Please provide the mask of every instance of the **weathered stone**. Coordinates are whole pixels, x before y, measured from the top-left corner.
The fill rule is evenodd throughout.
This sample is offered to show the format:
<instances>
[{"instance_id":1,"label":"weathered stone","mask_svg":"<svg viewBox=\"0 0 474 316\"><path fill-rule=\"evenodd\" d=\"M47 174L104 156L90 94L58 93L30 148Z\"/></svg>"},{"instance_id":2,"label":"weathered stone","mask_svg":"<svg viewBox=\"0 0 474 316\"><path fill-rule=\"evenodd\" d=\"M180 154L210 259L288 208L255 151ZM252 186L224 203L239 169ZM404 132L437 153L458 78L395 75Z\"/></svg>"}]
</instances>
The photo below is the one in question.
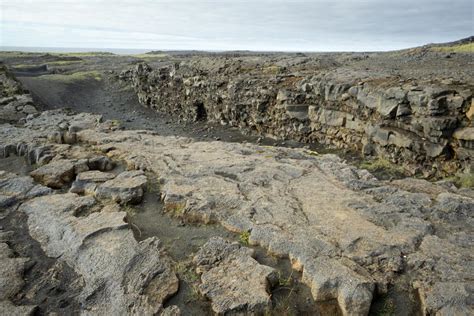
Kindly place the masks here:
<instances>
[{"instance_id":1,"label":"weathered stone","mask_svg":"<svg viewBox=\"0 0 474 316\"><path fill-rule=\"evenodd\" d=\"M30 174L36 181L41 183L52 188L58 189L62 188L70 183L74 178L74 165L72 161L68 160L57 160L49 163L31 172Z\"/></svg>"},{"instance_id":2,"label":"weathered stone","mask_svg":"<svg viewBox=\"0 0 474 316\"><path fill-rule=\"evenodd\" d=\"M113 169L115 166L114 162L111 161L108 157L104 156L99 156L91 158L88 161L88 165L91 170L109 171Z\"/></svg>"},{"instance_id":3,"label":"weathered stone","mask_svg":"<svg viewBox=\"0 0 474 316\"><path fill-rule=\"evenodd\" d=\"M393 118L395 115L397 111L400 101L399 101L395 99L385 99L378 104L377 110L382 116L383 117L389 118Z\"/></svg>"},{"instance_id":4,"label":"weathered stone","mask_svg":"<svg viewBox=\"0 0 474 316\"><path fill-rule=\"evenodd\" d=\"M24 284L23 277L23 272L25 267L25 263L29 260L26 258L0 258L0 301L10 299L19 291L20 291Z\"/></svg>"},{"instance_id":5,"label":"weathered stone","mask_svg":"<svg viewBox=\"0 0 474 316\"><path fill-rule=\"evenodd\" d=\"M34 315L37 308L36 306L28 305L24 306L26 305L19 306L15 305L9 301L0 301L0 313L3 315L21 316L25 316Z\"/></svg>"},{"instance_id":6,"label":"weathered stone","mask_svg":"<svg viewBox=\"0 0 474 316\"><path fill-rule=\"evenodd\" d=\"M79 213L87 212L95 203L93 197L80 197L74 194L59 194L33 199L23 204L20 209L28 215L28 225L31 236L37 240L48 256L56 257L70 265L83 279L84 287L78 298L85 314L144 314L149 315L157 313L161 310L163 302L178 290L178 280L171 269L169 261L161 251L159 241L155 238L149 238L139 243L135 239L132 232L124 221L125 212L94 212L87 216L77 217Z\"/></svg>"},{"instance_id":7,"label":"weathered stone","mask_svg":"<svg viewBox=\"0 0 474 316\"><path fill-rule=\"evenodd\" d=\"M116 202L124 204L125 203L139 203L142 199L146 185L147 179L143 171L127 171L118 175L115 179L109 180L98 186L95 193L97 198L102 199L110 199Z\"/></svg>"},{"instance_id":8,"label":"weathered stone","mask_svg":"<svg viewBox=\"0 0 474 316\"><path fill-rule=\"evenodd\" d=\"M344 315L367 315L369 311L370 305L375 287L374 281L367 277L362 276L358 274L351 269L334 260L326 258L316 258L305 265L303 272L303 278L310 286L315 300L324 301L336 298Z\"/></svg>"},{"instance_id":9,"label":"weathered stone","mask_svg":"<svg viewBox=\"0 0 474 316\"><path fill-rule=\"evenodd\" d=\"M15 306L10 300L14 298L17 293L21 290L25 283L23 277L26 262L30 259L19 257L15 257L14 253L5 242L7 240L3 240L0 243L0 314L5 315L31 315L35 309L35 306ZM0 229L0 236L7 236L7 234Z\"/></svg>"},{"instance_id":10,"label":"weathered stone","mask_svg":"<svg viewBox=\"0 0 474 316\"><path fill-rule=\"evenodd\" d=\"M105 182L114 178L116 176L112 173L101 172L101 171L94 170L92 171L87 171L79 173L76 178L77 181L81 181L100 182Z\"/></svg>"},{"instance_id":11,"label":"weathered stone","mask_svg":"<svg viewBox=\"0 0 474 316\"><path fill-rule=\"evenodd\" d=\"M5 208L23 200L28 198L32 198L38 196L46 195L51 193L51 189L34 183L32 178L27 176L23 177L20 177L10 174L0 178L0 207Z\"/></svg>"},{"instance_id":12,"label":"weathered stone","mask_svg":"<svg viewBox=\"0 0 474 316\"><path fill-rule=\"evenodd\" d=\"M434 286L420 289L420 296L422 304L423 312L426 315L472 315L474 312L474 308L472 300L472 295L474 290L473 286L465 283L447 282L434 283Z\"/></svg>"},{"instance_id":13,"label":"weathered stone","mask_svg":"<svg viewBox=\"0 0 474 316\"><path fill-rule=\"evenodd\" d=\"M334 111L330 110L320 109L316 115L316 116L311 119L314 120L326 125L333 126L343 126L345 125L345 121L346 113L338 111Z\"/></svg>"},{"instance_id":14,"label":"weathered stone","mask_svg":"<svg viewBox=\"0 0 474 316\"><path fill-rule=\"evenodd\" d=\"M276 281L275 269L267 266L261 265L253 258L253 251L248 248L242 247L238 244L228 242L221 238L215 237L205 244L192 260L197 264L197 269L201 274L201 282L199 289L202 294L211 300L213 311L217 314L234 314L238 313L249 314L257 314L265 312L269 307L271 303L270 296L268 291L271 286L271 280Z\"/></svg>"}]
</instances>

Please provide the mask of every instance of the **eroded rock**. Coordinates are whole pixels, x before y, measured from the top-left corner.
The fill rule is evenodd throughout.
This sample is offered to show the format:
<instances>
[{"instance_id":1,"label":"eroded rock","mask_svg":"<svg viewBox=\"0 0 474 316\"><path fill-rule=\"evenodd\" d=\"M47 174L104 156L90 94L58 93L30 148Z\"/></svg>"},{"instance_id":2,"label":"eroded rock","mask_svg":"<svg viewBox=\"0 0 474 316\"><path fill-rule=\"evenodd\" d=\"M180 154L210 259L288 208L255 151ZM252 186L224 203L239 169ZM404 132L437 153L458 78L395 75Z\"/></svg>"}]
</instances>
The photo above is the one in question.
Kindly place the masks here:
<instances>
[{"instance_id":1,"label":"eroded rock","mask_svg":"<svg viewBox=\"0 0 474 316\"><path fill-rule=\"evenodd\" d=\"M259 264L253 257L253 251L249 248L243 247L236 243L232 243L218 237L215 237L208 241L198 252L193 260L197 266L197 270L201 275L201 283L199 287L200 292L212 301L212 308L214 312L220 315L227 314L258 314L263 313L270 307L271 301L269 291L272 285L277 279L276 272L273 268Z\"/></svg>"},{"instance_id":2,"label":"eroded rock","mask_svg":"<svg viewBox=\"0 0 474 316\"><path fill-rule=\"evenodd\" d=\"M138 203L142 200L147 181L147 179L143 171L127 171L120 174L115 178L107 181L97 187L95 193L98 199L110 199L118 203Z\"/></svg>"},{"instance_id":3,"label":"eroded rock","mask_svg":"<svg viewBox=\"0 0 474 316\"><path fill-rule=\"evenodd\" d=\"M58 189L62 188L71 183L74 178L74 165L72 161L68 160L58 160L50 162L46 165L42 166L35 170L29 174L37 181L49 187L53 188Z\"/></svg>"},{"instance_id":4,"label":"eroded rock","mask_svg":"<svg viewBox=\"0 0 474 316\"><path fill-rule=\"evenodd\" d=\"M32 237L39 241L47 255L59 258L72 267L84 279L84 287L79 299L84 309L83 314L131 314L150 315L161 311L164 300L176 292L178 288L178 280L171 269L169 260L161 251L159 241L155 238L147 239L139 243L134 238L132 232L124 221L125 212L93 212L86 216L79 217L74 216L91 207L97 202L91 197L82 197L69 193L35 198L23 204L20 209L28 215L28 224Z\"/></svg>"}]
</instances>

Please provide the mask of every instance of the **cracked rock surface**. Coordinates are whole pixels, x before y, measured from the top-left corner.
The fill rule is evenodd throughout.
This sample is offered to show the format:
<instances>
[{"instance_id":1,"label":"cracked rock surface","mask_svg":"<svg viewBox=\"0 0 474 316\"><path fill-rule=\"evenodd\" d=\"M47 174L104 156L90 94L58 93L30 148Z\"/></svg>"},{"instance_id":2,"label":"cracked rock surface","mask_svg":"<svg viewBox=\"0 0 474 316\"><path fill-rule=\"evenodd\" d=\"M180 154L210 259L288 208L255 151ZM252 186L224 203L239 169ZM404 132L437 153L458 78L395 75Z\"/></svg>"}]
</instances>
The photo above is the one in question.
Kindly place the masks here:
<instances>
[{"instance_id":1,"label":"cracked rock surface","mask_svg":"<svg viewBox=\"0 0 474 316\"><path fill-rule=\"evenodd\" d=\"M63 111L52 111L27 119L24 126L0 125L0 144L3 156L26 155L32 148L49 147L50 165L66 160L72 163L73 180L93 183L98 187L82 196L75 193L54 192L33 182L33 178L0 174L0 199L2 207L26 214L28 230L47 255L67 264L83 279L83 286L78 297L85 314L151 314L162 311L164 301L178 290L178 280L172 271L170 261L154 237L137 243L118 205L111 207L104 205L112 202L135 203L145 187L147 179L142 170L153 172L158 177L164 209L185 220L206 223L219 223L231 231L249 233L249 243L260 245L277 256L289 257L294 269L302 272L315 300L336 300L345 315L364 315L368 313L374 297L383 293L402 276L408 276L411 286L420 293L423 312L431 314L472 313L472 252L472 212L474 200L472 191L420 180L379 181L366 171L350 166L335 155L320 155L300 149L290 149L221 142L198 142L185 138L160 136L148 131L119 131L110 129L110 124L91 114L74 115ZM258 312L268 307L268 287L272 282L272 269L255 262L249 249L213 238L194 259L201 273L200 291L212 300L214 311L223 313L244 308ZM82 121L91 122L77 132L75 144L58 143L49 137L63 122L69 126ZM138 170L126 171L112 178L89 170L107 170L111 160L122 161ZM251 296L239 295L245 284L251 284ZM6 310L11 305L7 298L0 307ZM22 202L18 210L10 208ZM168 308L166 313L173 313L174 308Z\"/></svg>"},{"instance_id":2,"label":"cracked rock surface","mask_svg":"<svg viewBox=\"0 0 474 316\"><path fill-rule=\"evenodd\" d=\"M177 291L179 282L171 269L166 257L161 254L159 240L151 238L139 243L134 238L132 232L124 221L125 212L94 212L84 217L76 217L77 214L94 205L96 201L91 197L81 197L72 193L68 193L35 198L24 203L19 209L28 215L28 224L32 237L39 241L48 256L60 258L73 268L84 280L84 288L79 299L83 305L85 314L121 314L125 313L142 314L152 314L159 311L164 300ZM150 293L149 289L155 290Z\"/></svg>"},{"instance_id":3,"label":"cracked rock surface","mask_svg":"<svg viewBox=\"0 0 474 316\"><path fill-rule=\"evenodd\" d=\"M193 259L201 276L202 283L199 287L200 293L212 301L212 308L214 312L220 315L228 314L249 313L264 313L270 306L271 302L269 292L273 282L277 281L276 271L272 268L258 263L253 257L253 249L242 247L237 243L231 243L219 237L214 237L202 247Z\"/></svg>"}]
</instances>

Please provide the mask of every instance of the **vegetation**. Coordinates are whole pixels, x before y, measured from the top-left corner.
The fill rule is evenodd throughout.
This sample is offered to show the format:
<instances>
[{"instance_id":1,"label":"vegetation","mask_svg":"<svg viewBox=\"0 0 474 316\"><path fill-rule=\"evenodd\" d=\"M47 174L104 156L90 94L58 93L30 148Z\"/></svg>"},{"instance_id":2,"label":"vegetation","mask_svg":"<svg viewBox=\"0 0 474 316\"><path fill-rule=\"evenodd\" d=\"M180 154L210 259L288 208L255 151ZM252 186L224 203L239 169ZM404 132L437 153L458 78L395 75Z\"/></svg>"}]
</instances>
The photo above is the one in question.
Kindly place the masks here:
<instances>
[{"instance_id":1,"label":"vegetation","mask_svg":"<svg viewBox=\"0 0 474 316\"><path fill-rule=\"evenodd\" d=\"M359 166L359 168L365 169L374 173L378 174L379 176L396 178L399 177L404 176L406 172L404 168L398 165L393 163L386 159L382 158L375 158L377 159L363 161Z\"/></svg>"},{"instance_id":2,"label":"vegetation","mask_svg":"<svg viewBox=\"0 0 474 316\"><path fill-rule=\"evenodd\" d=\"M250 244L249 240L250 236L250 232L248 231L243 231L239 236L239 241L242 245L247 246Z\"/></svg>"},{"instance_id":3,"label":"vegetation","mask_svg":"<svg viewBox=\"0 0 474 316\"><path fill-rule=\"evenodd\" d=\"M190 261L182 261L177 263L174 267L175 272L178 276L180 280L182 280L187 283L190 289L190 297L191 301L196 301L202 298L201 297L198 287L200 280L200 276L196 273L195 268Z\"/></svg>"},{"instance_id":4,"label":"vegetation","mask_svg":"<svg viewBox=\"0 0 474 316\"><path fill-rule=\"evenodd\" d=\"M79 71L81 72L76 72L69 74L54 74L42 75L41 78L50 80L54 81L67 82L81 81L84 80L93 79L97 81L101 81L102 79L102 75L100 72L96 71Z\"/></svg>"},{"instance_id":5,"label":"vegetation","mask_svg":"<svg viewBox=\"0 0 474 316\"><path fill-rule=\"evenodd\" d=\"M469 174L464 173L457 176L457 178L456 185L462 188L474 188L474 173L467 173Z\"/></svg>"},{"instance_id":6,"label":"vegetation","mask_svg":"<svg viewBox=\"0 0 474 316\"><path fill-rule=\"evenodd\" d=\"M174 216L179 218L183 216L185 210L186 204L185 202L169 202L165 204L164 207L165 212L170 213Z\"/></svg>"},{"instance_id":7,"label":"vegetation","mask_svg":"<svg viewBox=\"0 0 474 316\"><path fill-rule=\"evenodd\" d=\"M290 287L293 283L293 269L288 277L283 276L281 272L278 272L278 285L281 287Z\"/></svg>"},{"instance_id":8,"label":"vegetation","mask_svg":"<svg viewBox=\"0 0 474 316\"><path fill-rule=\"evenodd\" d=\"M114 53L106 52L72 52L68 53L50 53L48 54L60 56L75 57L93 57L108 56L112 56L116 55Z\"/></svg>"},{"instance_id":9,"label":"vegetation","mask_svg":"<svg viewBox=\"0 0 474 316\"><path fill-rule=\"evenodd\" d=\"M381 307L376 313L376 315L381 316L390 316L395 315L395 304L393 300L394 299L389 298L385 298L383 304Z\"/></svg>"},{"instance_id":10,"label":"vegetation","mask_svg":"<svg viewBox=\"0 0 474 316\"><path fill-rule=\"evenodd\" d=\"M432 47L433 52L434 51L442 52L467 53L474 53L474 43L464 43L466 44L461 44L450 46L436 46Z\"/></svg>"},{"instance_id":11,"label":"vegetation","mask_svg":"<svg viewBox=\"0 0 474 316\"><path fill-rule=\"evenodd\" d=\"M449 177L444 180L451 181L459 188L474 188L474 173L460 173L453 176Z\"/></svg>"},{"instance_id":12,"label":"vegetation","mask_svg":"<svg viewBox=\"0 0 474 316\"><path fill-rule=\"evenodd\" d=\"M272 65L263 68L262 71L265 74L278 74L282 71L282 67L276 65Z\"/></svg>"},{"instance_id":13,"label":"vegetation","mask_svg":"<svg viewBox=\"0 0 474 316\"><path fill-rule=\"evenodd\" d=\"M164 53L151 53L149 54L142 54L130 55L137 58L145 59L150 58L165 58L169 57L169 55Z\"/></svg>"}]
</instances>

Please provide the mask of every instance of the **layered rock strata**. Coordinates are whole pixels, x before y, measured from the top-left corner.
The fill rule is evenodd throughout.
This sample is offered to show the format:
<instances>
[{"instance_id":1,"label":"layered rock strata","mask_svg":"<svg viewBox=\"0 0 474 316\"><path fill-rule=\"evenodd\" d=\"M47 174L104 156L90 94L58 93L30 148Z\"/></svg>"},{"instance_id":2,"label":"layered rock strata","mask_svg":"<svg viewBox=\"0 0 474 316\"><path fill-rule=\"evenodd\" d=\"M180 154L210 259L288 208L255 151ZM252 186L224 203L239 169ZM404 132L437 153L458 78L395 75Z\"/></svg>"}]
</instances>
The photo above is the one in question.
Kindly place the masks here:
<instances>
[{"instance_id":1,"label":"layered rock strata","mask_svg":"<svg viewBox=\"0 0 474 316\"><path fill-rule=\"evenodd\" d=\"M227 58L203 58L189 59L176 64L153 68L142 62L120 76L132 84L142 104L157 110L173 113L185 120L206 120L240 128L246 132L305 142L315 142L358 150L364 154L382 156L395 162L409 165L413 173L424 171L426 175L442 175L464 168L471 168L474 153L473 92L472 83L449 80L418 78L405 78L389 74L340 69L304 69L292 67L284 68L271 64L271 60L258 62Z\"/></svg>"}]
</instances>

